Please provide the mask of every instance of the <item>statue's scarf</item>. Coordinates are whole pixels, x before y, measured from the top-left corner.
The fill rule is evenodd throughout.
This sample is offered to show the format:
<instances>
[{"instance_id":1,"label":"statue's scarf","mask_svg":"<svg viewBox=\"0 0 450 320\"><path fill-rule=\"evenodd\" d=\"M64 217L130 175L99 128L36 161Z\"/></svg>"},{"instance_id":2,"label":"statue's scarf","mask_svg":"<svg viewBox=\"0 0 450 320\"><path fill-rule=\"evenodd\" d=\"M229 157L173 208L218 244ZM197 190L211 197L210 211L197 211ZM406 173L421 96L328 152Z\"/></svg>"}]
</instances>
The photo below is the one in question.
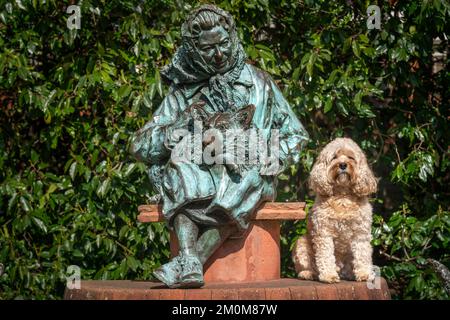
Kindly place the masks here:
<instances>
[{"instance_id":1,"label":"statue's scarf","mask_svg":"<svg viewBox=\"0 0 450 320\"><path fill-rule=\"evenodd\" d=\"M234 81L239 78L241 72L245 64L246 55L238 38L233 17L223 10L211 5L204 5L193 11L182 27L182 46L177 50L171 63L163 68L161 73L165 79L174 84L200 84L206 82L209 84L210 94L209 98L213 101L216 107L221 111L234 108L233 85ZM191 33L191 28L192 22L196 15L203 10L212 11L224 17L230 27L228 31L230 38L232 48L232 52L230 56L230 68L224 74L217 74L204 60L199 53Z\"/></svg>"}]
</instances>

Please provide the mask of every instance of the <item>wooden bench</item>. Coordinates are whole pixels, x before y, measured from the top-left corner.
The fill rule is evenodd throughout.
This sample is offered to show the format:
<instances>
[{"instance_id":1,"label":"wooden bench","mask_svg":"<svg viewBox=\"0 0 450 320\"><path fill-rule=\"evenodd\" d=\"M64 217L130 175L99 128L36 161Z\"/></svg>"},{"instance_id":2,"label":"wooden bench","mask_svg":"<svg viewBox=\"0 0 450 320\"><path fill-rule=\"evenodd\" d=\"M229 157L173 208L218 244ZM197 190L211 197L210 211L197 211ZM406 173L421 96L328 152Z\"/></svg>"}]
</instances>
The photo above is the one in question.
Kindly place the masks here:
<instances>
[{"instance_id":1,"label":"wooden bench","mask_svg":"<svg viewBox=\"0 0 450 320\"><path fill-rule=\"evenodd\" d=\"M254 282L280 279L280 223L284 220L299 220L305 218L305 202L299 202L281 203L273 202L267 202L257 209L252 220L249 228L246 233L242 238L226 240L218 250L213 255L205 265L204 273L205 277L205 282L209 283L224 282L230 283L241 282ZM137 219L143 223L160 222L164 221L160 205L141 205L138 209L140 213ZM172 256L177 254L178 248L176 237L171 233L170 243Z\"/></svg>"}]
</instances>

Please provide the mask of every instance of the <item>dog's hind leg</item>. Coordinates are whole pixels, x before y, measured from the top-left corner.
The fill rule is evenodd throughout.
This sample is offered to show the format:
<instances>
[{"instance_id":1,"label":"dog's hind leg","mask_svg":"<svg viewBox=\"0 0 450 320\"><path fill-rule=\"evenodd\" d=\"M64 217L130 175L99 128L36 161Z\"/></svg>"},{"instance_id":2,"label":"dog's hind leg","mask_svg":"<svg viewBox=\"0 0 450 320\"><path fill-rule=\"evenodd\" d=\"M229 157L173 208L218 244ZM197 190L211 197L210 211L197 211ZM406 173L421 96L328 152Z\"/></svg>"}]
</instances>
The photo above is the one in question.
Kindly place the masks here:
<instances>
[{"instance_id":1,"label":"dog's hind leg","mask_svg":"<svg viewBox=\"0 0 450 320\"><path fill-rule=\"evenodd\" d=\"M299 278L306 280L312 280L316 277L314 270L314 260L313 262L314 257L311 244L310 238L306 235L299 238L296 243L292 254L295 267L297 273Z\"/></svg>"}]
</instances>

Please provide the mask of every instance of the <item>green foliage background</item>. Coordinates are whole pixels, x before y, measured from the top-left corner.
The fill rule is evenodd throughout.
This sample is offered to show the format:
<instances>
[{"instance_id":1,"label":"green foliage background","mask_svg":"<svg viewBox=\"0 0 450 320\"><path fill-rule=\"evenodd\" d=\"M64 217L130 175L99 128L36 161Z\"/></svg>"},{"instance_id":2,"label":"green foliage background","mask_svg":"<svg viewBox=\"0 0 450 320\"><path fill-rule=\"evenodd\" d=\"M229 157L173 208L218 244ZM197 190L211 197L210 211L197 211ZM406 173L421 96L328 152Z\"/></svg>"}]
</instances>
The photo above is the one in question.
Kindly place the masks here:
<instances>
[{"instance_id":1,"label":"green foliage background","mask_svg":"<svg viewBox=\"0 0 450 320\"><path fill-rule=\"evenodd\" d=\"M0 8L0 261L4 269L0 279L0 298L61 299L63 294L67 267L74 264L81 267L83 279L152 279L151 270L168 259L168 236L163 224L140 224L136 222L137 206L147 202L152 193L143 165L136 163L127 153L130 135L149 119L168 89L161 82L159 69L168 62L179 43L181 22L195 3L171 0L2 1ZM433 258L448 266L450 230L449 89L448 54L438 62L433 61L433 53L448 50L450 4L446 0L382 1L311 1L228 0L215 2L234 15L250 62L271 73L311 135L311 141L302 155L302 163L280 177L279 201L313 199L306 189L305 181L319 148L336 136L350 136L361 145L380 179L380 190L375 201L374 238L374 258L397 298L445 299L449 297L427 259ZM283 276L295 276L289 256L292 243L305 230L304 221L283 225ZM379 4L382 14L381 30L367 30L366 9L369 4ZM81 5L81 30L68 30L66 7L71 4ZM441 44L432 44L435 38L441 38ZM433 72L436 65L443 70Z\"/></svg>"}]
</instances>

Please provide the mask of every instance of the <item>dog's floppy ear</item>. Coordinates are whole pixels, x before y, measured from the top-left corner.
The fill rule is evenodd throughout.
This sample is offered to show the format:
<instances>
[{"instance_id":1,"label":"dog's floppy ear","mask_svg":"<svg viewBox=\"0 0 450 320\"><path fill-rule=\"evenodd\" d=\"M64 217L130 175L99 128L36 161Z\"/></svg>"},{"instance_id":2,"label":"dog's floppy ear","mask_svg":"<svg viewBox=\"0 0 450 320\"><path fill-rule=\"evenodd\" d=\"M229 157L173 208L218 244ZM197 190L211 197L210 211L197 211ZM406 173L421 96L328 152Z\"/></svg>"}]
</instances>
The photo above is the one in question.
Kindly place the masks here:
<instances>
[{"instance_id":1,"label":"dog's floppy ear","mask_svg":"<svg viewBox=\"0 0 450 320\"><path fill-rule=\"evenodd\" d=\"M377 192L377 186L378 182L369 166L366 158L364 154L360 152L358 164L358 168L356 172L356 178L353 190L356 195L363 196L367 196Z\"/></svg>"},{"instance_id":2,"label":"dog's floppy ear","mask_svg":"<svg viewBox=\"0 0 450 320\"><path fill-rule=\"evenodd\" d=\"M333 187L328 180L328 170L325 156L322 151L312 168L309 178L308 182L310 189L314 191L317 195L327 196L331 195L333 191Z\"/></svg>"}]
</instances>

